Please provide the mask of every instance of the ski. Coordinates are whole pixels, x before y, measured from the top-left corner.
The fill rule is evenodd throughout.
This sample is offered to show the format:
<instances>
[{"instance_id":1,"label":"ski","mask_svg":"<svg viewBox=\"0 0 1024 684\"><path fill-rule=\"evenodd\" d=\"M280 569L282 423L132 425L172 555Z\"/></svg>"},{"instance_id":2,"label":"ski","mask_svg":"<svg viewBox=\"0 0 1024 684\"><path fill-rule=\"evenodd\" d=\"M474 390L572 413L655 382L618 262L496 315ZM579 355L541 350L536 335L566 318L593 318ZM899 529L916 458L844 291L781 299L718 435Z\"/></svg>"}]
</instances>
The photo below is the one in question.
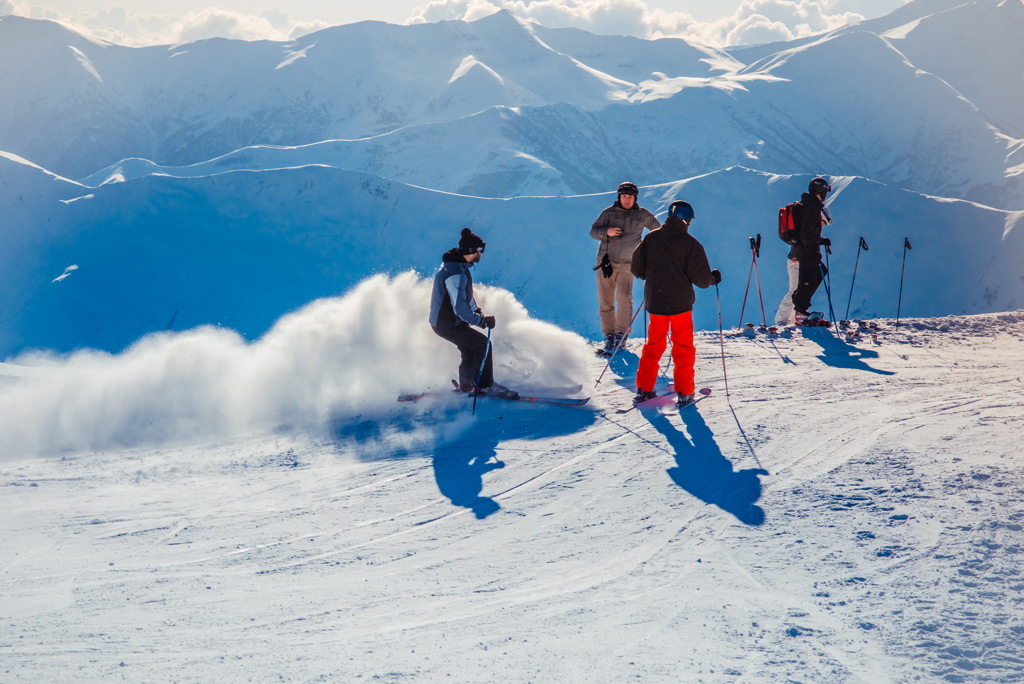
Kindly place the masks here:
<instances>
[{"instance_id":1,"label":"ski","mask_svg":"<svg viewBox=\"0 0 1024 684\"><path fill-rule=\"evenodd\" d=\"M536 403L557 405L566 406L583 406L589 402L590 397L578 398L549 397L533 396L527 396L521 395L516 399L512 399L508 401L517 401L529 403ZM502 399L499 397L492 397L498 399Z\"/></svg>"},{"instance_id":2,"label":"ski","mask_svg":"<svg viewBox=\"0 0 1024 684\"><path fill-rule=\"evenodd\" d=\"M671 383L665 391L646 401L631 405L630 407L618 409L616 413L623 414L628 413L638 408L642 408L650 406L657 406L664 402L657 401L676 394L674 387ZM710 388L703 388L699 390L700 397L695 399L692 403L696 403L711 394Z\"/></svg>"},{"instance_id":3,"label":"ski","mask_svg":"<svg viewBox=\"0 0 1024 684\"><path fill-rule=\"evenodd\" d=\"M579 398L529 396L520 395L517 399L480 394L477 398L484 399L511 401L568 406L583 406L589 402L591 397ZM474 395L453 390L452 392L435 390L416 393L398 395L397 402L416 402L424 398L440 396L449 396L453 395L470 398Z\"/></svg>"},{"instance_id":4,"label":"ski","mask_svg":"<svg viewBox=\"0 0 1024 684\"><path fill-rule=\"evenodd\" d=\"M664 414L676 413L696 404L711 395L712 391L708 388L703 388L698 391L699 396L695 396L694 400L683 406L679 406L678 402L673 405L658 408L659 413Z\"/></svg>"}]
</instances>

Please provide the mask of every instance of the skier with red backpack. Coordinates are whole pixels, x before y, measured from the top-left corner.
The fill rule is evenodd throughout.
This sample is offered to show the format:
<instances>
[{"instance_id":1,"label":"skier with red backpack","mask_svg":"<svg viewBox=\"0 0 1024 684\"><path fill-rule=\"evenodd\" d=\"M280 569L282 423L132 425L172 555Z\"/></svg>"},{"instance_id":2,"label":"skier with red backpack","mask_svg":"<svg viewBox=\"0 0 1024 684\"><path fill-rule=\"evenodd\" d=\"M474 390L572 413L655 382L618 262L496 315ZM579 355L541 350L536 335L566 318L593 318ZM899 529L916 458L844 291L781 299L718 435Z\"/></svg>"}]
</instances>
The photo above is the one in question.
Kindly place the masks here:
<instances>
[{"instance_id":1,"label":"skier with red backpack","mask_svg":"<svg viewBox=\"0 0 1024 684\"><path fill-rule=\"evenodd\" d=\"M781 239L791 245L788 257L789 290L781 302L775 318L777 325L783 326L792 324L801 325L814 324L823 317L820 312L809 312L812 298L828 270L821 260L821 247L830 248L831 240L821 236L823 227L832 222L828 209L823 204L832 187L824 178L816 177L809 182L808 192L803 193L799 202L790 204L780 210L779 233Z\"/></svg>"}]
</instances>

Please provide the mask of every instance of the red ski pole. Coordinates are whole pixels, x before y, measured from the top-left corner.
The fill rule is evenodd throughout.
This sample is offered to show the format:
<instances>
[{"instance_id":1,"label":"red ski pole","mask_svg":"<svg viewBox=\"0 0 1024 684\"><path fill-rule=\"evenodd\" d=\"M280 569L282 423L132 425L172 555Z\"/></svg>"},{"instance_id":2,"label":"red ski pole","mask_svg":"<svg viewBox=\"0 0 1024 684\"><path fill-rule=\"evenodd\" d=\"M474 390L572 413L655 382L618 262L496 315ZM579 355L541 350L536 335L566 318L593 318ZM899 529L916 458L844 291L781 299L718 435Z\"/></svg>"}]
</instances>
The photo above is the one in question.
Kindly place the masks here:
<instances>
[{"instance_id":1,"label":"red ski pole","mask_svg":"<svg viewBox=\"0 0 1024 684\"><path fill-rule=\"evenodd\" d=\"M743 328L743 318L745 310L745 307L749 291L749 286L754 267L753 261L750 270L748 273L748 279L746 287L745 292L743 303L741 310L740 321L738 326L741 331ZM749 238L752 246L754 243L754 238Z\"/></svg>"},{"instance_id":2,"label":"red ski pole","mask_svg":"<svg viewBox=\"0 0 1024 684\"><path fill-rule=\"evenodd\" d=\"M761 242L761 234L757 234L756 244L751 238L752 250L754 255L752 265L756 282L762 314L763 326L767 329L767 323L763 303L763 301L756 264L756 259L759 254L759 250Z\"/></svg>"}]
</instances>

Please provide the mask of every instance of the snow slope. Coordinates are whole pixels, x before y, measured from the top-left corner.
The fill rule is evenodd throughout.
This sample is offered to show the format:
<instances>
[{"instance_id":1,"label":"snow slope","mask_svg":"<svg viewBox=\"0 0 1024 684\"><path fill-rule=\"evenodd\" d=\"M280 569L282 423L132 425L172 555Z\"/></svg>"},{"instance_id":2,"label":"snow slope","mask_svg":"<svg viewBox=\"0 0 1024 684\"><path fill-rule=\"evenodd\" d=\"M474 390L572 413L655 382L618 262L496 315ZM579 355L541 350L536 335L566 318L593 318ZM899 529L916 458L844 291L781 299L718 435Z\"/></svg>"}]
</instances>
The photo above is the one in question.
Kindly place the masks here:
<instances>
[{"instance_id":1,"label":"snow slope","mask_svg":"<svg viewBox=\"0 0 1024 684\"><path fill-rule=\"evenodd\" d=\"M698 333L697 383L714 388L714 395L680 414L653 409L620 415L613 410L628 401L638 348L634 340L588 406L579 410L482 401L474 418L457 398L410 406L395 404L371 420L344 410L323 423L324 431L303 427L179 442L151 434L133 446L0 461L4 534L0 539L0 660L5 681L129 679L133 681L210 680L620 681L1011 682L1024 677L1024 586L1019 569L1024 540L1024 477L1014 455L1024 433L1024 312L964 317L880 322L879 346L866 336L846 344L826 330L724 339L731 399L726 398L717 333ZM368 361L374 344L393 345L390 331L369 327L358 342L334 326L312 362L328 363L332 349ZM196 377L172 371L156 398L171 416L187 412L175 387L189 395ZM40 396L45 382L0 385L6 405ZM131 383L134 355L110 358L110 374ZM397 358L414 382L422 381L417 358ZM122 422L123 437L146 435L144 422ZM601 367L593 357L582 371L589 390ZM57 435L70 429L54 414L49 424ZM706 292L697 308L714 308Z\"/></svg>"},{"instance_id":2,"label":"snow slope","mask_svg":"<svg viewBox=\"0 0 1024 684\"><path fill-rule=\"evenodd\" d=\"M488 242L487 256L476 270L476 280L510 290L534 316L590 338L597 334L594 242L588 230L600 211L614 201L614 195L487 199L441 193L350 172L316 166L264 172L238 172L184 179L151 176L88 190L74 186L65 198L88 197L69 203L53 200L10 215L11 235L0 255L0 285L8 295L0 304L0 355L36 348L66 352L85 347L117 352L149 332L211 324L235 330L249 340L262 336L279 317L316 299L343 293L373 274L412 271L430 278L464 226L470 226ZM825 232L835 242L831 259L834 309L843 317L860 237L866 238L871 250L860 258L850 316L871 317L896 314L904 236L910 239L902 303L903 315L930 316L1015 309L1024 301L1019 265L1024 248L1018 213L910 193L856 178L835 178L831 206L836 223ZM766 317L772 317L788 285L784 264L788 248L775 237L777 209L800 196L810 178L776 176L736 168L643 190L639 203L662 215L675 198L686 198L697 210L693 230L724 277L721 293L725 327L737 326L752 259L747 236L763 235L759 272ZM694 317L698 329L717 329L715 309L703 309ZM745 320L761 322L760 304L749 300ZM814 299L814 309L829 312L823 288ZM80 268L54 283L70 264Z\"/></svg>"}]
</instances>

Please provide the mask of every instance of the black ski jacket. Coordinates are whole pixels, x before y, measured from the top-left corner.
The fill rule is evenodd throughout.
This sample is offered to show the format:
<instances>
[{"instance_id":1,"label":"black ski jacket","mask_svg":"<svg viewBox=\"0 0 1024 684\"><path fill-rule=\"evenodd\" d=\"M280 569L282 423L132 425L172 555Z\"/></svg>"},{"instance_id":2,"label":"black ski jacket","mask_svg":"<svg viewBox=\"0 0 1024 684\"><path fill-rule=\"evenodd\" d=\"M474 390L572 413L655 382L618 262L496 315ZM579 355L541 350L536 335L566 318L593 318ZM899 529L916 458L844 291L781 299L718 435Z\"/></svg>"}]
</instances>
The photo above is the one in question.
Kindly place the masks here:
<instances>
[{"instance_id":1,"label":"black ski jacket","mask_svg":"<svg viewBox=\"0 0 1024 684\"><path fill-rule=\"evenodd\" d=\"M689 234L686 223L679 218L670 216L660 228L649 233L633 253L631 267L632 275L645 280L646 308L650 314L672 316L692 310L695 299L694 285L705 289L712 285L711 268L704 249L700 242Z\"/></svg>"},{"instance_id":2,"label":"black ski jacket","mask_svg":"<svg viewBox=\"0 0 1024 684\"><path fill-rule=\"evenodd\" d=\"M822 215L823 204L818 197L809 193L803 193L800 202L802 206L798 236L798 242L790 248L789 258L799 261L816 263L821 261L820 241L824 222Z\"/></svg>"}]
</instances>

